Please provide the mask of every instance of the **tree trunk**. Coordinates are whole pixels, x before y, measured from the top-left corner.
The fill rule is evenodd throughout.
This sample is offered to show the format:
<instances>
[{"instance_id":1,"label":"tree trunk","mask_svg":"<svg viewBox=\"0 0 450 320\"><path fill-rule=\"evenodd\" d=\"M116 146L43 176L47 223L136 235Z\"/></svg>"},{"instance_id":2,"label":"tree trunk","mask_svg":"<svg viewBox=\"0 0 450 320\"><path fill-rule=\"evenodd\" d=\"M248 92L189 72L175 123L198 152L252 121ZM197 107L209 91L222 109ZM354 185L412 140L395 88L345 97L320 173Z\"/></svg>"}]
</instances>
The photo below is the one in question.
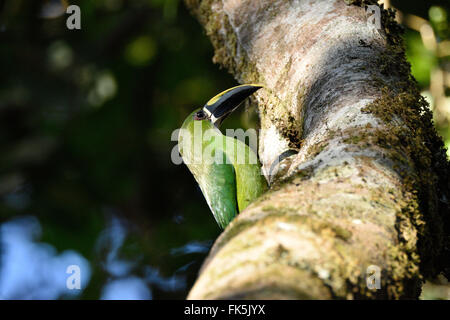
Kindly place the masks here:
<instances>
[{"instance_id":1,"label":"tree trunk","mask_svg":"<svg viewBox=\"0 0 450 320\"><path fill-rule=\"evenodd\" d=\"M381 28L370 21L375 11L369 13L366 7L377 2L372 0L185 0L186 4L204 27L215 48L214 61L228 68L240 83L263 83L265 87L256 93L262 131L259 138L259 155L265 175L269 178L270 167L276 168L270 190L238 216L216 241L188 298L193 299L219 299L223 298L252 299L289 299L418 298L422 280L448 269L449 246L448 233L450 170L444 147L433 126L431 112L418 90L405 59L400 27L395 23L393 12L381 9ZM274 165L279 155L290 148L300 152ZM381 273L378 289L376 279L378 269Z\"/></svg>"}]
</instances>

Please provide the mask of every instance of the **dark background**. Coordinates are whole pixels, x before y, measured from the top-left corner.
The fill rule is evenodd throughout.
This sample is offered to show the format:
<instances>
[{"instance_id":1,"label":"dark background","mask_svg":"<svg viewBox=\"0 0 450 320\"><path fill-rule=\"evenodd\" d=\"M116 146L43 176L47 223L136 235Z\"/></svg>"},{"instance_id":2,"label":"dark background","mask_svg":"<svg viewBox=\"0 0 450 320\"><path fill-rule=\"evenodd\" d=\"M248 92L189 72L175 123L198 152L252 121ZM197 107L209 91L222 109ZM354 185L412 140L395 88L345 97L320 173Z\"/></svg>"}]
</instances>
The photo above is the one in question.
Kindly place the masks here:
<instances>
[{"instance_id":1,"label":"dark background","mask_svg":"<svg viewBox=\"0 0 450 320\"><path fill-rule=\"evenodd\" d=\"M69 1L81 7L81 30L67 30L66 13L51 19L44 1L0 1L0 299L92 299L125 298L148 299L185 298L210 247L220 232L195 181L185 165L174 165L170 155L177 142L171 140L171 133L179 127L187 115L220 91L237 84L230 74L212 63L213 49L199 24L179 0L101 0ZM421 89L432 104L437 126L448 146L450 142L450 79L449 52L444 56L432 47L426 33L411 22L411 17L420 16L434 29L435 44L449 41L450 31L448 1L400 0L389 3L402 12L408 56ZM254 114L249 106L226 120L224 127L246 127L256 125ZM83 290L68 290L65 286L67 265L80 264ZM427 285L423 298L449 298L449 290L442 279L437 279Z\"/></svg>"}]
</instances>

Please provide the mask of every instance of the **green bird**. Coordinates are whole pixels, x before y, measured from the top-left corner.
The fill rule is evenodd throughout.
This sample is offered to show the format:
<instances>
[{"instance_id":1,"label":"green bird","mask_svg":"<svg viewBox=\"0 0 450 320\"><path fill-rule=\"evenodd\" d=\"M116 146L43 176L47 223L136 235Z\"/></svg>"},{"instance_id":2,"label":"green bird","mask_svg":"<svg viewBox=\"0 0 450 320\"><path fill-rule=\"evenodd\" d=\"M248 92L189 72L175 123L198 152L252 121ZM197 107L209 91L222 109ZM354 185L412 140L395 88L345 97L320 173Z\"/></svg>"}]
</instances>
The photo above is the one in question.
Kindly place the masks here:
<instances>
[{"instance_id":1,"label":"green bird","mask_svg":"<svg viewBox=\"0 0 450 320\"><path fill-rule=\"evenodd\" d=\"M179 136L179 150L185 163L198 183L218 225L224 229L238 213L245 209L249 204L267 190L267 183L261 172L261 166L254 151L244 143L237 139L223 135L218 128L224 119L232 112L249 96L263 86L250 83L231 88L217 95L207 102L203 108L195 110L187 117L182 126Z\"/></svg>"}]
</instances>

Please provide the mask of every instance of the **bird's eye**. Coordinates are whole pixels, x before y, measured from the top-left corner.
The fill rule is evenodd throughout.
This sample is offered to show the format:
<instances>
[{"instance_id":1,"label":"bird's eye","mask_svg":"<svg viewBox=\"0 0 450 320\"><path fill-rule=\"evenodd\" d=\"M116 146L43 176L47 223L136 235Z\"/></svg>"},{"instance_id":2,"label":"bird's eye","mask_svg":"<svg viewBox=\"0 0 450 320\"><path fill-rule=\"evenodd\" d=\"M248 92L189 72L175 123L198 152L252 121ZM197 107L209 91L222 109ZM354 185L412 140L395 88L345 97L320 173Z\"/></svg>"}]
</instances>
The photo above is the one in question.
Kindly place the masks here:
<instances>
[{"instance_id":1,"label":"bird's eye","mask_svg":"<svg viewBox=\"0 0 450 320\"><path fill-rule=\"evenodd\" d=\"M207 118L205 117L207 117L205 112L201 110L199 111L198 112L194 114L194 120L203 120Z\"/></svg>"}]
</instances>

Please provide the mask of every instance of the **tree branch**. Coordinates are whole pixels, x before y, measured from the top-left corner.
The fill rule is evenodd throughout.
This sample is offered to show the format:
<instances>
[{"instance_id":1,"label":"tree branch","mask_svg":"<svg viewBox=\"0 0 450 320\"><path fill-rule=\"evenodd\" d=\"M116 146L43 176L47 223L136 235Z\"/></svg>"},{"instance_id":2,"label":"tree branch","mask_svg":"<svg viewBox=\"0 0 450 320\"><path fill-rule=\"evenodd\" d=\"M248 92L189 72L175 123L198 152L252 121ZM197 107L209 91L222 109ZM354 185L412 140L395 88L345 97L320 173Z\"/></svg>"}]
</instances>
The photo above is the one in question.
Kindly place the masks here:
<instances>
[{"instance_id":1,"label":"tree branch","mask_svg":"<svg viewBox=\"0 0 450 320\"><path fill-rule=\"evenodd\" d=\"M448 255L449 167L442 141L436 134L428 106L420 95L405 58L399 27L394 21L392 12L381 9L382 29L370 24L363 4L373 4L377 1L356 1L350 6L344 0L324 1L185 0L186 4L204 27L215 48L214 61L228 68L238 81L263 83L266 87L256 93L260 116L262 132L259 138L259 154L265 175L279 155L289 149L298 149L299 153L284 160L279 164L270 190L235 219L217 240L188 298L197 299L238 298L328 299L333 298L418 298L423 277L435 275L446 268L444 257ZM367 270L372 264L381 268L381 290L371 290L366 286Z\"/></svg>"}]
</instances>

